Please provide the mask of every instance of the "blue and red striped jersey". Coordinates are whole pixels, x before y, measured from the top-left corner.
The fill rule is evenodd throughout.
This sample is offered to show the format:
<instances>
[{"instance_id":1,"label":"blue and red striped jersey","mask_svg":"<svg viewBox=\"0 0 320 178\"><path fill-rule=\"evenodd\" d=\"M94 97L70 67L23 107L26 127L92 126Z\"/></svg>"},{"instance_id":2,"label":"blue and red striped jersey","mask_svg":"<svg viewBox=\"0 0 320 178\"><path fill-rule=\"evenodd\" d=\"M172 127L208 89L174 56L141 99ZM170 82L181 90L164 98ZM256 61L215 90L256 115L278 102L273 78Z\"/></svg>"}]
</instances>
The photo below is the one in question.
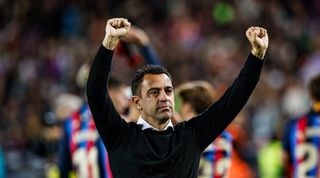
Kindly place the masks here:
<instances>
[{"instance_id":1,"label":"blue and red striped jersey","mask_svg":"<svg viewBox=\"0 0 320 178\"><path fill-rule=\"evenodd\" d=\"M94 123L91 113L87 104L84 104L79 111L73 113L71 117L66 121L65 126L65 135L63 141L62 148L60 156L60 172L61 178L73 177L72 175L78 178L112 178L111 170L109 164L108 155L106 150L99 136Z\"/></svg>"},{"instance_id":2,"label":"blue and red striped jersey","mask_svg":"<svg viewBox=\"0 0 320 178\"><path fill-rule=\"evenodd\" d=\"M288 158L288 164L286 168L288 177L299 178L305 177L312 178L320 178L319 163L320 153L319 155L320 147L320 114L312 111L302 117L295 119L291 120L287 123L283 139L283 145L284 149L287 154Z\"/></svg>"},{"instance_id":3,"label":"blue and red striped jersey","mask_svg":"<svg viewBox=\"0 0 320 178\"><path fill-rule=\"evenodd\" d=\"M207 147L203 154L201 158L199 170L199 178L205 177L208 178L226 178L228 173L228 171L231 165L232 140L232 138L231 134L226 131L224 131L220 136L216 138L214 142Z\"/></svg>"}]
</instances>

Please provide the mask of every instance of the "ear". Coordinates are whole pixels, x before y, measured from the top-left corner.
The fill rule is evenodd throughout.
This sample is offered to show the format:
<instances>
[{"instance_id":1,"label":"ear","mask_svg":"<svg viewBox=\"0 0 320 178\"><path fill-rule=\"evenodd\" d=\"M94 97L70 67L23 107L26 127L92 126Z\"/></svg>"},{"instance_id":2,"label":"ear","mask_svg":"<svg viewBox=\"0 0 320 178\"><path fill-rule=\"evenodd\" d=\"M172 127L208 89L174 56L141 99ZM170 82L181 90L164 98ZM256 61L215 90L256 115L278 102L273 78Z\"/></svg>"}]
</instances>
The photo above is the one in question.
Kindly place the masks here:
<instances>
[{"instance_id":1,"label":"ear","mask_svg":"<svg viewBox=\"0 0 320 178\"><path fill-rule=\"evenodd\" d=\"M113 96L115 92L114 91L113 89L108 89L109 96Z\"/></svg>"},{"instance_id":2,"label":"ear","mask_svg":"<svg viewBox=\"0 0 320 178\"><path fill-rule=\"evenodd\" d=\"M142 110L140 103L140 101L141 101L139 96L133 95L131 98L132 102L135 103L138 109L138 110Z\"/></svg>"}]
</instances>

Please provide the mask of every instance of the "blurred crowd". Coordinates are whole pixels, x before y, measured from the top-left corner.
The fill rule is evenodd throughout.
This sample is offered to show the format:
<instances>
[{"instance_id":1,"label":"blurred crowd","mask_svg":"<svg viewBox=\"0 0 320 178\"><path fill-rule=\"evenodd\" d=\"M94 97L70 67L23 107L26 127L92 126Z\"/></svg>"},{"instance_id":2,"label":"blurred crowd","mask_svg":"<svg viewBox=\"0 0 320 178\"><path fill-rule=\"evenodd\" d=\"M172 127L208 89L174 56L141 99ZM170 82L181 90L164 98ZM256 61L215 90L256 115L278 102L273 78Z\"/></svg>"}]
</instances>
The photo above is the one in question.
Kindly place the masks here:
<instances>
[{"instance_id":1,"label":"blurred crowd","mask_svg":"<svg viewBox=\"0 0 320 178\"><path fill-rule=\"evenodd\" d=\"M262 26L268 30L270 42L262 75L259 83L248 103L235 121L244 133L238 135L239 140L235 142L240 156L249 166L257 177L261 176L258 161L261 149L274 141L281 139L284 125L288 119L306 113L310 107L310 102L306 88L309 79L320 72L320 0L271 0L267 1L257 0L225 1L209 0L103 0L99 1L73 0L66 1L58 0L0 0L0 168L0 177L7 177L11 178L22 177L26 178L45 177L49 167L57 162L58 143L63 134L62 126L63 120L70 112L82 104L83 89L76 84L76 75L81 65L92 60L95 53L103 38L106 19L113 17L126 17L134 24L144 29L150 37L150 41L161 60L173 77L174 85L177 86L191 80L204 80L212 83L218 95L221 95L236 76L250 51L250 45L245 36L245 32L249 26ZM114 76L128 85L137 65L143 65L143 61L132 66L130 54L135 53L135 46L129 46L129 55L116 54L113 71ZM64 102L67 98L73 102Z\"/></svg>"}]
</instances>

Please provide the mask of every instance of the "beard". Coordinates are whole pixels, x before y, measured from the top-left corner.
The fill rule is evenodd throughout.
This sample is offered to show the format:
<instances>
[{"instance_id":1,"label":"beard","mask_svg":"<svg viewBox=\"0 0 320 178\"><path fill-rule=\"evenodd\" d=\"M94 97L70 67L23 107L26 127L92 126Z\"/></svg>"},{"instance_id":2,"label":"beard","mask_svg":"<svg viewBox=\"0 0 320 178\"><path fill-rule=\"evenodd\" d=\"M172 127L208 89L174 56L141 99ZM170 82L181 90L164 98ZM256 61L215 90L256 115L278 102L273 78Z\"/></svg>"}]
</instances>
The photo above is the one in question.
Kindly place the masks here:
<instances>
[{"instance_id":1,"label":"beard","mask_svg":"<svg viewBox=\"0 0 320 178\"><path fill-rule=\"evenodd\" d=\"M172 110L167 110L169 111L161 111L159 114L159 110L156 117L160 124L164 123L171 119L173 115L173 114Z\"/></svg>"}]
</instances>

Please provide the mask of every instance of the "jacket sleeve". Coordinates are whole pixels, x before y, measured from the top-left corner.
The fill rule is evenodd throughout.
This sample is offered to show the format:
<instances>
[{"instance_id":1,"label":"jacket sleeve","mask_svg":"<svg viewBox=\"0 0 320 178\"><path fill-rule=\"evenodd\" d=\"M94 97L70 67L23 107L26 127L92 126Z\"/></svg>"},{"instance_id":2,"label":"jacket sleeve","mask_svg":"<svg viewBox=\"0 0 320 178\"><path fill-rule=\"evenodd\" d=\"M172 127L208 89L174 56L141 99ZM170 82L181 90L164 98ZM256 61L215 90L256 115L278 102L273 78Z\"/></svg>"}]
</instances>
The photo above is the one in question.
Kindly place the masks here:
<instances>
[{"instance_id":1,"label":"jacket sleeve","mask_svg":"<svg viewBox=\"0 0 320 178\"><path fill-rule=\"evenodd\" d=\"M120 142L124 135L125 129L128 125L120 116L114 106L110 97L107 89L107 85L110 74L112 61L113 51L107 49L102 45L101 45L91 65L88 79L86 88L86 92L89 106L97 129L107 149L112 149L116 144Z\"/></svg>"},{"instance_id":2,"label":"jacket sleeve","mask_svg":"<svg viewBox=\"0 0 320 178\"><path fill-rule=\"evenodd\" d=\"M259 59L251 54L248 57L246 62L241 71L230 87L226 91L223 95L218 101L214 103L205 111L192 119L187 123L192 127L195 134L195 138L199 145L202 150L206 148L234 119L244 106L252 93L260 77L261 70L263 65L263 60Z\"/></svg>"}]
</instances>

